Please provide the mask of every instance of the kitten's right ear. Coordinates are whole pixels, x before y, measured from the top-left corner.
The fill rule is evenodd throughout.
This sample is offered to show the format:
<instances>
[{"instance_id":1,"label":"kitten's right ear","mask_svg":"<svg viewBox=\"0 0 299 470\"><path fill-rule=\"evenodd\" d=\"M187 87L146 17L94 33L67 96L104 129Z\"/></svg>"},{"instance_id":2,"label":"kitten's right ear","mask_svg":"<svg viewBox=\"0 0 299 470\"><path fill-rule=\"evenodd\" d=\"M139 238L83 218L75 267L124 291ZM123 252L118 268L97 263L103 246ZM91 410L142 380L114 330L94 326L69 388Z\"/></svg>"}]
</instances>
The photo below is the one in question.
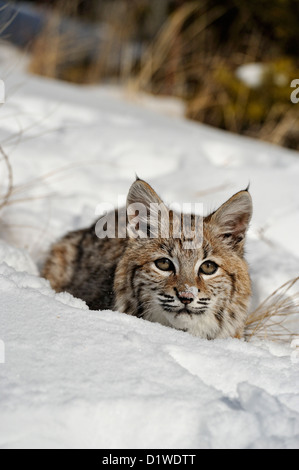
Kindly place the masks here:
<instances>
[{"instance_id":1,"label":"kitten's right ear","mask_svg":"<svg viewBox=\"0 0 299 470\"><path fill-rule=\"evenodd\" d=\"M241 253L243 252L245 236L252 216L252 199L247 189L238 193L231 198L216 211L207 218L208 222L213 224L214 230L224 241L233 248Z\"/></svg>"},{"instance_id":2,"label":"kitten's right ear","mask_svg":"<svg viewBox=\"0 0 299 470\"><path fill-rule=\"evenodd\" d=\"M164 220L167 221L164 228L169 230L169 212L162 200L150 185L137 177L136 181L134 182L129 191L127 199L127 212L129 224L132 226L138 226L139 234L140 238L156 237L157 233L161 233L161 228ZM133 233L129 231L130 237ZM136 238L136 232L133 238Z\"/></svg>"}]
</instances>

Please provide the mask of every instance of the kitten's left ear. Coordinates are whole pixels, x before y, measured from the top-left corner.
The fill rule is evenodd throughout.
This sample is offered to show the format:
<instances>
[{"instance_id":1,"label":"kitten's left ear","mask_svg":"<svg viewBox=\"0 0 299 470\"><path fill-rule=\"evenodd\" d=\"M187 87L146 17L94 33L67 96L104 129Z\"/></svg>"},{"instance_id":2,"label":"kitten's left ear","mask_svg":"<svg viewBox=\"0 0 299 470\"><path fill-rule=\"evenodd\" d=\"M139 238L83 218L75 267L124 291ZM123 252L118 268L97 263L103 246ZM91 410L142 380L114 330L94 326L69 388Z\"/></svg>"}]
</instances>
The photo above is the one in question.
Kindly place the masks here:
<instances>
[{"instance_id":1,"label":"kitten's left ear","mask_svg":"<svg viewBox=\"0 0 299 470\"><path fill-rule=\"evenodd\" d=\"M136 231L132 231L132 226L138 226L138 237L145 238L150 237L155 238L163 234L166 239L169 235L169 211L161 199L151 186L144 181L138 178L131 187L127 199L127 212L129 224L132 224L131 229L129 232L129 236L136 238Z\"/></svg>"},{"instance_id":2,"label":"kitten's left ear","mask_svg":"<svg viewBox=\"0 0 299 470\"><path fill-rule=\"evenodd\" d=\"M143 204L149 209L151 204L155 203L157 204L161 204L163 203L161 199L151 186L146 182L137 177L136 176L136 181L132 185L129 192L127 199L127 206L132 204L139 203Z\"/></svg>"},{"instance_id":3,"label":"kitten's left ear","mask_svg":"<svg viewBox=\"0 0 299 470\"><path fill-rule=\"evenodd\" d=\"M235 195L224 204L215 212L207 218L208 222L212 223L217 234L220 237L233 248L242 253L244 246L244 240L252 215L253 210L252 203L252 198L247 190L239 192Z\"/></svg>"}]
</instances>

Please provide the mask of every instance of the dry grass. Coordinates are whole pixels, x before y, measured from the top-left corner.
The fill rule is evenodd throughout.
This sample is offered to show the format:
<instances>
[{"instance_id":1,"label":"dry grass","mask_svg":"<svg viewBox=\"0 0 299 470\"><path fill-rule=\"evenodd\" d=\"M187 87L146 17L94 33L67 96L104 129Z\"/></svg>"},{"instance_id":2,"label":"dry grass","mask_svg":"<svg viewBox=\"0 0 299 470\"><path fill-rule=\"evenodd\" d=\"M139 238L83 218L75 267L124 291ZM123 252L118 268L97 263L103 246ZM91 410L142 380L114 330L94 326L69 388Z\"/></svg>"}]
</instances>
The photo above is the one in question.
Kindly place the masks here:
<instances>
[{"instance_id":1,"label":"dry grass","mask_svg":"<svg viewBox=\"0 0 299 470\"><path fill-rule=\"evenodd\" d=\"M35 42L32 48L31 60L29 70L32 73L48 77L61 79L67 68L65 64L72 64L72 62L80 62L89 48L89 41L85 39L80 43L80 47L74 47L74 33L62 33L61 28L62 16L58 13L53 13L49 18L49 19L45 28Z\"/></svg>"},{"instance_id":2,"label":"dry grass","mask_svg":"<svg viewBox=\"0 0 299 470\"><path fill-rule=\"evenodd\" d=\"M139 73L132 83L135 88L157 93L164 93L178 95L182 95L186 94L186 87L188 83L189 77L202 61L203 56L207 55L205 48L206 35L209 27L218 19L222 16L225 11L223 8L215 8L207 12L201 12L203 6L197 2L191 2L185 4L171 15L162 28L153 42L149 46L142 59ZM189 26L185 26L191 18Z\"/></svg>"},{"instance_id":3,"label":"dry grass","mask_svg":"<svg viewBox=\"0 0 299 470\"><path fill-rule=\"evenodd\" d=\"M98 33L98 39L92 36L84 35L78 40L76 29L68 33L62 33L62 25L65 18L74 16L80 7L80 0L61 1L56 10L49 14L47 23L44 29L33 45L31 57L30 72L52 78L56 78L80 84L90 84L102 82L108 77L113 77L122 83L131 77L135 66L135 52L128 45L137 27L133 9L124 10L122 3L112 4L106 13L104 25L99 25L97 33L94 25L94 35Z\"/></svg>"},{"instance_id":4,"label":"dry grass","mask_svg":"<svg viewBox=\"0 0 299 470\"><path fill-rule=\"evenodd\" d=\"M253 91L236 78L236 71L241 65L261 62L261 51L267 51L267 39L261 36L257 31L253 31L242 53L236 51L234 42L225 45L215 42L212 30L213 24L226 13L225 8L215 7L207 12L199 2L191 2L185 4L169 18L142 58L139 73L131 81L131 87L135 90L140 90L155 94L173 95L183 98L187 105L186 117L236 133L242 134L294 149L299 149L299 120L297 111L290 101L289 81L296 71L288 59L283 58L273 63L269 62L273 76L263 83L260 91ZM272 83L276 76L282 76L285 72L286 85L283 90Z\"/></svg>"},{"instance_id":5,"label":"dry grass","mask_svg":"<svg viewBox=\"0 0 299 470\"><path fill-rule=\"evenodd\" d=\"M237 46L238 36L223 44L215 38L214 26L228 11L226 7L218 6L208 9L206 2L191 1L185 3L171 14L154 39L141 39L138 21L138 2L128 4L125 0L111 3L103 10L104 34L100 34L98 45L93 44L92 58L86 59L86 51L91 49L89 40L75 41L71 34L61 34L61 24L63 16L71 16L78 12L80 0L60 1L59 9L49 16L49 21L43 32L34 44L30 69L34 73L73 82L86 84L112 81L127 85L134 91L144 91L154 94L176 96L185 100L188 118L233 132L257 138L294 149L299 149L299 120L297 111L290 101L290 91L287 84L285 88L285 96L280 97L281 90L271 90L266 85L257 96L236 78L236 70L239 66L250 63L265 62L272 59L268 54L270 40L257 31L253 31L246 42L241 47ZM136 49L132 46L137 37L142 57L137 58ZM297 73L286 66L291 75ZM238 28L242 31L242 23Z\"/></svg>"},{"instance_id":6,"label":"dry grass","mask_svg":"<svg viewBox=\"0 0 299 470\"><path fill-rule=\"evenodd\" d=\"M246 340L249 341L254 338L264 339L289 343L293 338L299 338L299 291L297 291L299 282L299 276L283 285L272 294L253 312L249 315L246 326ZM297 324L297 333L291 332L291 323Z\"/></svg>"},{"instance_id":7,"label":"dry grass","mask_svg":"<svg viewBox=\"0 0 299 470\"><path fill-rule=\"evenodd\" d=\"M87 68L84 79L86 83L99 83L108 79L122 83L127 83L133 75L136 63L135 49L132 45L132 39L136 32L138 25L136 22L136 5L132 4L128 9L125 4L114 2L104 10L105 31L106 35L102 40L95 52L95 59Z\"/></svg>"}]
</instances>

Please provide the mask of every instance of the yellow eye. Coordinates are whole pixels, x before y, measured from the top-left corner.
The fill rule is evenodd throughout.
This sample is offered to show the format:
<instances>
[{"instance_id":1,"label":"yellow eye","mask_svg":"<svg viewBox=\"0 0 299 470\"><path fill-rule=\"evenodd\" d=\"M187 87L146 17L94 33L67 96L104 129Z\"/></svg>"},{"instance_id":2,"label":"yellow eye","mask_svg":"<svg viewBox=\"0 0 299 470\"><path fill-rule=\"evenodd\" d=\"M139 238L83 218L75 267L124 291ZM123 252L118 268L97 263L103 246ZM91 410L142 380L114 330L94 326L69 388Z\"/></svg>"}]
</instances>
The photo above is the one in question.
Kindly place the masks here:
<instances>
[{"instance_id":1,"label":"yellow eye","mask_svg":"<svg viewBox=\"0 0 299 470\"><path fill-rule=\"evenodd\" d=\"M162 271L175 271L175 269L174 265L169 259L163 258L156 261L155 262L156 267Z\"/></svg>"},{"instance_id":2,"label":"yellow eye","mask_svg":"<svg viewBox=\"0 0 299 470\"><path fill-rule=\"evenodd\" d=\"M218 265L215 263L211 261L205 261L201 266L199 272L206 275L212 275L216 273L218 269Z\"/></svg>"}]
</instances>

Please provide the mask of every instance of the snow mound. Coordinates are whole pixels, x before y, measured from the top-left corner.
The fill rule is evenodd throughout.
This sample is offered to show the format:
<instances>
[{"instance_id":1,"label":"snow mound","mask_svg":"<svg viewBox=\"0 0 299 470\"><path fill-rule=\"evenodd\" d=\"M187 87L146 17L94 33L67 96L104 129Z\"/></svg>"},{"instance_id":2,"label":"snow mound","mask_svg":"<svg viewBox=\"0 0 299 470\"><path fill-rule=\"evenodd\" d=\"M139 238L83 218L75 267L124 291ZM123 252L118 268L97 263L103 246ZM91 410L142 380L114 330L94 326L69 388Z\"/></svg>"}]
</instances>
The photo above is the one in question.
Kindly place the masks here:
<instances>
[{"instance_id":1,"label":"snow mound","mask_svg":"<svg viewBox=\"0 0 299 470\"><path fill-rule=\"evenodd\" d=\"M54 294L43 280L2 265L0 279L1 301L1 335L5 340L6 364L0 365L1 387L0 448L50 447L119 448L290 448L299 447L299 365L292 364L289 347L267 343L251 344L236 340L208 342L162 326L113 312L94 312L85 310L81 301Z\"/></svg>"},{"instance_id":2,"label":"snow mound","mask_svg":"<svg viewBox=\"0 0 299 470\"><path fill-rule=\"evenodd\" d=\"M38 269L34 262L31 258L29 254L24 250L17 249L12 247L8 244L0 240L0 264L5 263L19 272L26 272L33 275L38 275Z\"/></svg>"}]
</instances>

